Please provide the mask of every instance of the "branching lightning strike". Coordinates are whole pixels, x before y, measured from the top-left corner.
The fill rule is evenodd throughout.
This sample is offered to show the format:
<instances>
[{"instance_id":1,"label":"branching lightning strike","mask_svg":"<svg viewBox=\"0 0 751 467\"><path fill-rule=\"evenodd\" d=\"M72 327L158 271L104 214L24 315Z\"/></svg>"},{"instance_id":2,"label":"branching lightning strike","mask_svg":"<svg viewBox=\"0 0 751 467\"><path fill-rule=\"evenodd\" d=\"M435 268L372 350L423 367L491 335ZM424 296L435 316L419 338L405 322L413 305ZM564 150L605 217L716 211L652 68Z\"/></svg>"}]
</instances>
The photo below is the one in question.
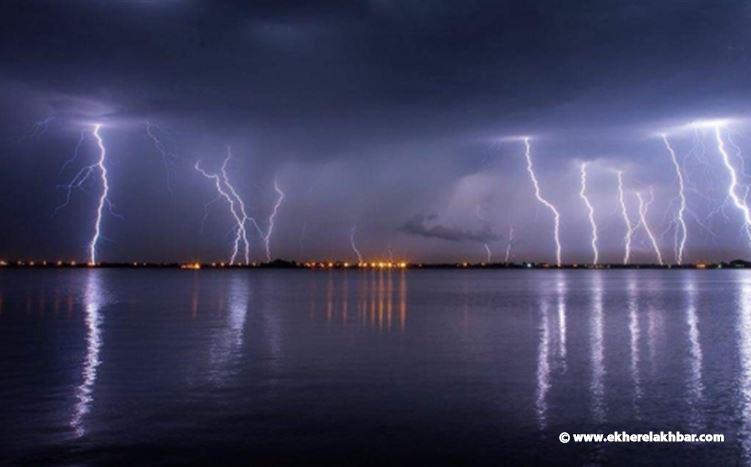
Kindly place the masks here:
<instances>
[{"instance_id":1,"label":"branching lightning strike","mask_svg":"<svg viewBox=\"0 0 751 467\"><path fill-rule=\"evenodd\" d=\"M172 182L174 168L174 164L177 157L174 153L168 150L157 135L152 129L152 124L148 121L146 121L146 132L148 136L152 141L155 147L161 156L165 172L167 187L168 191L173 195Z\"/></svg>"},{"instance_id":2,"label":"branching lightning strike","mask_svg":"<svg viewBox=\"0 0 751 467\"><path fill-rule=\"evenodd\" d=\"M680 226L680 238L678 246L676 260L678 265L682 265L683 261L687 238L687 228L684 216L686 209L685 185L682 171L677 159L676 154L669 141L666 134L662 134L661 137L670 155L672 163L675 169L679 185L679 193L680 205L676 217L677 224Z\"/></svg>"},{"instance_id":3,"label":"branching lightning strike","mask_svg":"<svg viewBox=\"0 0 751 467\"><path fill-rule=\"evenodd\" d=\"M277 194L277 199L268 219L268 224L266 232L262 235L265 247L266 258L267 262L271 261L270 241L274 227L275 218L285 198L285 194L278 185L278 181L274 179L274 189Z\"/></svg>"},{"instance_id":4,"label":"branching lightning strike","mask_svg":"<svg viewBox=\"0 0 751 467\"><path fill-rule=\"evenodd\" d=\"M562 264L561 257L560 226L560 215L556 207L544 198L541 194L539 183L534 171L531 156L531 148L528 137L524 137L525 151L525 156L527 164L526 168L534 187L535 195L538 201L551 211L554 217L554 239L556 247L556 263L559 268Z\"/></svg>"},{"instance_id":5,"label":"branching lightning strike","mask_svg":"<svg viewBox=\"0 0 751 467\"><path fill-rule=\"evenodd\" d=\"M93 265L97 264L97 245L101 236L103 211L105 205L108 201L109 186L107 174L107 170L105 165L106 157L106 149L104 145L103 140L99 133L101 126L100 124L95 124L92 134L96 140L99 151L99 158L95 165L99 172L102 185L102 190L99 199L97 209L97 215L95 225L95 231L89 246L89 264Z\"/></svg>"},{"instance_id":6,"label":"branching lightning strike","mask_svg":"<svg viewBox=\"0 0 751 467\"><path fill-rule=\"evenodd\" d=\"M631 245L631 241L634 229L633 225L629 217L625 200L625 196L623 180L623 172L618 170L617 174L618 184L619 202L622 216L626 225L626 232L624 236L624 251L623 264L628 265L630 261Z\"/></svg>"},{"instance_id":7,"label":"branching lightning strike","mask_svg":"<svg viewBox=\"0 0 751 467\"><path fill-rule=\"evenodd\" d=\"M751 213L744 197L740 198L736 192L738 185L738 177L735 169L731 162L723 140L721 131L722 125L716 122L714 129L718 152L719 152L730 177L730 182L728 186L728 195L732 200L737 209L741 211L744 217L745 227L746 234L751 242Z\"/></svg>"},{"instance_id":8,"label":"branching lightning strike","mask_svg":"<svg viewBox=\"0 0 751 467\"><path fill-rule=\"evenodd\" d=\"M226 188L234 199L235 202L231 204L233 215L238 222L238 228L235 243L235 250L236 252L241 241L244 246L244 259L246 265L250 263L250 245L247 236L246 224L249 218L246 212L245 204L230 181L226 170L229 160L233 157L231 147L227 146L227 155L221 167L222 180Z\"/></svg>"},{"instance_id":9,"label":"branching lightning strike","mask_svg":"<svg viewBox=\"0 0 751 467\"><path fill-rule=\"evenodd\" d=\"M599 263L598 236L598 231L594 213L594 208L589 199L586 193L587 189L587 164L585 161L581 166L580 172L581 176L581 189L579 193L587 208L589 221L591 226L591 244L593 251L593 264L596 265Z\"/></svg>"},{"instance_id":10,"label":"branching lightning strike","mask_svg":"<svg viewBox=\"0 0 751 467\"><path fill-rule=\"evenodd\" d=\"M640 192L636 192L636 196L638 200L640 221L640 224L644 229L651 243L656 255L658 262L661 266L664 265L663 259L655 236L651 230L647 222L646 217L649 205L652 201L645 203L642 196Z\"/></svg>"},{"instance_id":11,"label":"branching lightning strike","mask_svg":"<svg viewBox=\"0 0 751 467\"><path fill-rule=\"evenodd\" d=\"M111 214L121 217L114 213L113 209L108 197L109 191L108 173L105 165L107 152L102 138L100 134L101 124L94 124L90 133L95 139L98 150L98 158L95 162L80 169L71 180L68 184L61 186L66 192L64 201L54 209L54 214L56 214L70 203L72 192L75 188L82 189L83 185L96 170L99 174L101 185L101 191L97 203L96 216L93 236L88 245L88 265L97 265L97 246L102 235L102 223L105 205L107 205ZM73 157L63 164L63 168L71 163L77 158L81 146L85 139L83 131L81 137L76 146Z\"/></svg>"},{"instance_id":12,"label":"branching lightning strike","mask_svg":"<svg viewBox=\"0 0 751 467\"><path fill-rule=\"evenodd\" d=\"M234 247L229 262L230 265L234 265L238 256L241 242L243 244L245 265L250 263L250 244L247 238L246 224L249 218L246 213L244 204L229 180L226 170L228 163L232 156L230 148L228 148L226 157L221 167L221 175L207 172L200 167L200 161L197 161L194 168L205 177L214 181L216 189L220 197L224 199L228 204L232 215L236 224ZM213 199L210 204L214 202Z\"/></svg>"},{"instance_id":13,"label":"branching lightning strike","mask_svg":"<svg viewBox=\"0 0 751 467\"><path fill-rule=\"evenodd\" d=\"M79 139L74 149L73 155L69 159L64 162L59 171L60 176L64 172L67 166L71 164L77 160L79 155L80 149L85 140L86 132L81 130Z\"/></svg>"}]
</instances>

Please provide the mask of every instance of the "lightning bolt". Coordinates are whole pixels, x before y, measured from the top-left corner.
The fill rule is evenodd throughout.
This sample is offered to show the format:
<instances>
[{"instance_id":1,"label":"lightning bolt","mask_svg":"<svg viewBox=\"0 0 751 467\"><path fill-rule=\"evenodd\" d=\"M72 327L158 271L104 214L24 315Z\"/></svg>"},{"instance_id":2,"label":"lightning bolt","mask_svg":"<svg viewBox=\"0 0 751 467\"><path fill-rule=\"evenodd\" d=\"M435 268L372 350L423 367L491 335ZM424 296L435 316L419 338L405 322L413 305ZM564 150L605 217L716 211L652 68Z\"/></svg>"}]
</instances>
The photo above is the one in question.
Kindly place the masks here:
<instances>
[{"instance_id":1,"label":"lightning bolt","mask_svg":"<svg viewBox=\"0 0 751 467\"><path fill-rule=\"evenodd\" d=\"M581 164L581 189L579 193L587 208L589 221L591 226L591 243L593 251L593 264L598 265L599 253L597 244L598 240L598 231L594 215L594 209L586 193L587 187L587 163L585 162Z\"/></svg>"},{"instance_id":2,"label":"lightning bolt","mask_svg":"<svg viewBox=\"0 0 751 467\"><path fill-rule=\"evenodd\" d=\"M165 172L167 187L168 190L171 195L173 194L172 185L172 175L174 171L174 164L177 157L176 155L167 149L157 135L152 130L152 124L148 121L146 121L146 133L152 141L157 151L161 154L162 162Z\"/></svg>"},{"instance_id":3,"label":"lightning bolt","mask_svg":"<svg viewBox=\"0 0 751 467\"><path fill-rule=\"evenodd\" d=\"M108 183L107 170L105 165L106 155L106 149L102 138L99 133L101 126L100 124L95 124L92 134L96 140L96 143L99 150L99 158L94 166L98 169L102 186L102 190L100 195L96 212L97 213L94 234L89 245L89 265L96 265L97 255L97 245L101 235L101 229L104 205L108 202L109 185Z\"/></svg>"},{"instance_id":4,"label":"lightning bolt","mask_svg":"<svg viewBox=\"0 0 751 467\"><path fill-rule=\"evenodd\" d=\"M507 265L508 264L511 256L511 249L513 241L514 231L513 225L509 225L509 232L508 239L505 251L505 257L504 261Z\"/></svg>"},{"instance_id":5,"label":"lightning bolt","mask_svg":"<svg viewBox=\"0 0 751 467\"><path fill-rule=\"evenodd\" d=\"M686 210L686 202L684 178L674 150L671 146L666 134L662 134L661 137L669 153L678 178L679 188L679 193L680 205L677 214L677 222L680 226L681 236L678 247L676 260L678 265L682 265L687 237L687 229L684 217L684 213Z\"/></svg>"},{"instance_id":6,"label":"lightning bolt","mask_svg":"<svg viewBox=\"0 0 751 467\"><path fill-rule=\"evenodd\" d=\"M663 259L657 242L655 237L648 224L646 220L646 216L648 209L649 203L650 205L653 199L653 194L652 195L651 200L647 203L645 203L642 196L640 192L636 192L636 196L638 200L640 221L640 225L643 226L646 233L649 238L654 250L658 260L658 262L661 266L664 265ZM653 193L652 190L650 187L650 192Z\"/></svg>"},{"instance_id":7,"label":"lightning bolt","mask_svg":"<svg viewBox=\"0 0 751 467\"><path fill-rule=\"evenodd\" d=\"M626 225L626 233L624 237L624 245L625 249L623 263L625 265L629 264L630 260L631 245L631 241L634 228L629 217L625 201L625 195L623 181L623 172L618 170L617 174L618 184L619 200L622 216Z\"/></svg>"},{"instance_id":8,"label":"lightning bolt","mask_svg":"<svg viewBox=\"0 0 751 467\"><path fill-rule=\"evenodd\" d=\"M482 211L483 207L482 204L478 204L476 208L476 216L481 222L486 223L486 219ZM486 253L486 263L490 263L492 259L492 252L488 244L489 243L484 242L483 246Z\"/></svg>"},{"instance_id":9,"label":"lightning bolt","mask_svg":"<svg viewBox=\"0 0 751 467\"><path fill-rule=\"evenodd\" d=\"M730 177L730 182L728 186L728 195L731 199L738 210L742 212L744 218L746 234L751 242L751 214L744 198L740 198L736 192L738 184L738 177L735 169L730 161L721 132L721 124L715 124L714 129L718 152L720 153L724 164Z\"/></svg>"},{"instance_id":10,"label":"lightning bolt","mask_svg":"<svg viewBox=\"0 0 751 467\"><path fill-rule=\"evenodd\" d=\"M28 133L22 136L18 140L18 144L26 140L33 139L42 135L47 132L48 129L51 122L55 120L55 116L49 116L45 118L34 123L32 127Z\"/></svg>"},{"instance_id":11,"label":"lightning bolt","mask_svg":"<svg viewBox=\"0 0 751 467\"><path fill-rule=\"evenodd\" d=\"M221 167L222 180L226 188L234 199L234 201L231 205L233 215L238 223L238 227L235 242L235 253L237 252L240 242L244 243L244 257L246 265L250 263L250 244L247 238L247 233L245 225L249 217L246 212L244 203L229 180L229 178L226 170L229 160L233 157L231 147L227 146L227 155Z\"/></svg>"},{"instance_id":12,"label":"lightning bolt","mask_svg":"<svg viewBox=\"0 0 751 467\"><path fill-rule=\"evenodd\" d=\"M97 264L97 246L102 234L102 224L105 204L114 217L123 218L115 212L113 206L108 197L109 191L108 175L106 167L106 148L100 134L101 124L95 124L89 132L95 139L99 155L95 163L85 166L78 171L69 183L58 187L65 189L65 197L63 202L55 208L53 216L70 204L73 189L83 189L83 185L96 171L100 174L101 190L97 204L95 226L93 236L89 243L88 249L89 257L88 264L92 266ZM63 164L62 170L78 158L80 149L85 139L85 132L82 132L74 151L74 155Z\"/></svg>"},{"instance_id":13,"label":"lightning bolt","mask_svg":"<svg viewBox=\"0 0 751 467\"><path fill-rule=\"evenodd\" d=\"M64 162L60 169L59 173L60 175L64 172L68 165L76 161L79 155L80 149L85 140L86 131L81 131L79 139L74 149L72 157Z\"/></svg>"},{"instance_id":14,"label":"lightning bolt","mask_svg":"<svg viewBox=\"0 0 751 467\"><path fill-rule=\"evenodd\" d=\"M257 223L253 220L256 227L264 242L267 263L271 261L270 241L274 227L275 219L279 209L283 202L285 197L285 193L281 189L278 184L277 180L274 180L274 189L277 194L277 199L271 212L268 219L268 226L265 233L261 230Z\"/></svg>"},{"instance_id":15,"label":"lightning bolt","mask_svg":"<svg viewBox=\"0 0 751 467\"><path fill-rule=\"evenodd\" d=\"M525 151L525 156L527 164L526 168L534 187L535 195L538 201L551 211L554 217L554 239L556 247L556 263L559 268L561 265L561 257L560 228L560 214L553 204L548 201L542 196L538 181L534 171L531 156L531 148L528 137L524 137Z\"/></svg>"},{"instance_id":16,"label":"lightning bolt","mask_svg":"<svg viewBox=\"0 0 751 467\"><path fill-rule=\"evenodd\" d=\"M91 164L80 169L67 185L58 186L66 190L65 198L63 202L55 208L53 216L68 205L70 201L73 189L77 188L82 189L82 185L89 178L91 174L96 168L96 164ZM85 132L82 131L79 141L75 148L73 156L65 162L61 168L61 173L63 172L65 167L74 161L78 156L80 147L85 139Z\"/></svg>"},{"instance_id":17,"label":"lightning bolt","mask_svg":"<svg viewBox=\"0 0 751 467\"><path fill-rule=\"evenodd\" d=\"M490 263L493 258L493 253L490 249L490 244L489 246L486 241L482 245L485 250L486 263ZM486 222L485 215L483 215L482 210L483 207L482 204L478 204L476 209L475 214L480 221L484 223Z\"/></svg>"},{"instance_id":18,"label":"lightning bolt","mask_svg":"<svg viewBox=\"0 0 751 467\"><path fill-rule=\"evenodd\" d=\"M247 238L246 223L249 219L246 213L244 204L229 180L226 170L228 163L232 157L231 149L228 147L226 156L221 167L221 174L211 173L207 172L200 167L200 160L194 166L195 170L205 177L214 181L218 196L227 202L236 224L236 234L232 253L229 262L230 265L234 265L238 256L241 242L244 246L244 257L246 266L250 261L250 244ZM208 204L213 204L213 200Z\"/></svg>"},{"instance_id":19,"label":"lightning bolt","mask_svg":"<svg viewBox=\"0 0 751 467\"><path fill-rule=\"evenodd\" d=\"M745 162L743 157L741 148L734 142L732 133L727 133L726 137L729 145L732 146L735 152L735 157L739 164L739 171L741 175L741 180L751 177L751 174L747 173L745 167Z\"/></svg>"},{"instance_id":20,"label":"lightning bolt","mask_svg":"<svg viewBox=\"0 0 751 467\"><path fill-rule=\"evenodd\" d=\"M352 227L350 235L350 240L352 249L355 253L358 259L358 263L362 263L363 259L361 254L356 245L355 237L356 235L357 226L356 225Z\"/></svg>"}]
</instances>

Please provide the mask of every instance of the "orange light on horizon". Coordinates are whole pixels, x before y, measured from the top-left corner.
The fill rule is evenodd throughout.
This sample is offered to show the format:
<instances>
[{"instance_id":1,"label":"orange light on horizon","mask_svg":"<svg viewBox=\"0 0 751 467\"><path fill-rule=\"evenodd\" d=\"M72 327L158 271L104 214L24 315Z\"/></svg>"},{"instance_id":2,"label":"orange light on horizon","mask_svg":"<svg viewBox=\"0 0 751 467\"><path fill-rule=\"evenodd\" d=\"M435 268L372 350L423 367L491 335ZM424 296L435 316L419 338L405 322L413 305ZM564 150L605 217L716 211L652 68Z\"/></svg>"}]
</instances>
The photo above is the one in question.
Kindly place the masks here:
<instances>
[{"instance_id":1,"label":"orange light on horizon","mask_svg":"<svg viewBox=\"0 0 751 467\"><path fill-rule=\"evenodd\" d=\"M243 267L259 267L263 264L253 262L245 264L232 264L225 262L202 263L198 261L192 261L184 263L152 263L133 261L126 263L79 262L72 260L14 260L10 261L0 259L0 266L39 267L74 267L78 266L91 267L102 267L124 265L131 267L145 267L149 266L166 267L174 267L196 269L204 267L224 268ZM319 262L315 261L293 262L297 267L318 268L326 269L349 268L383 269L406 268L410 265L405 261L374 260L361 262L339 261L333 261ZM469 266L469 263L458 263L457 266ZM415 263L416 267L422 266Z\"/></svg>"}]
</instances>

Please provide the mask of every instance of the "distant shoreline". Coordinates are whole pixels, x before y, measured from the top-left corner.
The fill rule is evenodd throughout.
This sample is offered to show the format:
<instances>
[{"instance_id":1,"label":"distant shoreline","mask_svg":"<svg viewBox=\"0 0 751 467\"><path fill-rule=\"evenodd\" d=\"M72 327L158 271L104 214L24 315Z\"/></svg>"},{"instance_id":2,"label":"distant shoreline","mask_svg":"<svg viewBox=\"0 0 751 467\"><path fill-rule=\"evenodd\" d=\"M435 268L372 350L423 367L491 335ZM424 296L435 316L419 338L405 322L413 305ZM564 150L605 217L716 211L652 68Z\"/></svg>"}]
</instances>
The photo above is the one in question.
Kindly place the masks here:
<instances>
[{"instance_id":1,"label":"distant shoreline","mask_svg":"<svg viewBox=\"0 0 751 467\"><path fill-rule=\"evenodd\" d=\"M660 270L707 270L730 269L751 269L751 261L735 260L728 262L683 264L685 265L633 264L626 265L620 264L566 264L559 266L547 263L522 262L518 263L422 263L392 262L372 262L358 264L345 262L300 262L281 260L266 263L253 263L246 265L231 265L227 263L202 263L198 262L184 263L112 262L105 262L92 265L85 263L54 261L0 261L0 269L71 269L90 268L129 269L171 269L194 270L291 270L405 270L457 269L490 270L637 270L641 269Z\"/></svg>"}]
</instances>

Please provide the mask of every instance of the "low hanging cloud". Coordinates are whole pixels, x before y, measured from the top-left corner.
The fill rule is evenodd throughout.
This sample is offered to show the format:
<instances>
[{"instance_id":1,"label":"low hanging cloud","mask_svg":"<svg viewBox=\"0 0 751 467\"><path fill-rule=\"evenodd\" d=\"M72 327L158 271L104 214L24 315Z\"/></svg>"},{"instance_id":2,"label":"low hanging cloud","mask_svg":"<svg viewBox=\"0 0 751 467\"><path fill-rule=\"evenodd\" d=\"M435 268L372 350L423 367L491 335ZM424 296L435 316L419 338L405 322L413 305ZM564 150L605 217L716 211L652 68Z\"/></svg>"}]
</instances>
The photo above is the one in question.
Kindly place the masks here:
<instances>
[{"instance_id":1,"label":"low hanging cloud","mask_svg":"<svg viewBox=\"0 0 751 467\"><path fill-rule=\"evenodd\" d=\"M432 238L455 242L468 241L482 243L498 241L501 237L497 234L487 225L477 230L466 229L460 227L446 226L435 223L438 216L434 213L428 214L417 214L406 221L398 230L411 235L426 238Z\"/></svg>"}]
</instances>

